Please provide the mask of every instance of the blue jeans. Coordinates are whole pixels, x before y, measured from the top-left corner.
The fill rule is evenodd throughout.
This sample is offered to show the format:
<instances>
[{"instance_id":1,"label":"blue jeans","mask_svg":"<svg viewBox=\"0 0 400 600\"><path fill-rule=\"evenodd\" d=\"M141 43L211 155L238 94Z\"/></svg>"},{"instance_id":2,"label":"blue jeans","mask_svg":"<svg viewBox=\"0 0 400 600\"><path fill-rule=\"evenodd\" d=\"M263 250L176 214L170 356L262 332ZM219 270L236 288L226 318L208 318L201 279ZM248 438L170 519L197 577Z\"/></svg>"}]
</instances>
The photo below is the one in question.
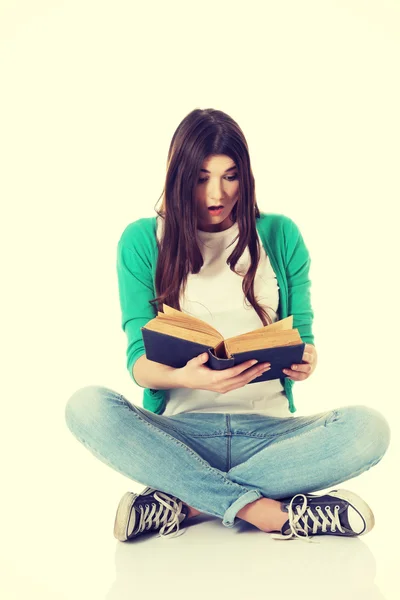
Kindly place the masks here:
<instances>
[{"instance_id":1,"label":"blue jeans","mask_svg":"<svg viewBox=\"0 0 400 600\"><path fill-rule=\"evenodd\" d=\"M386 452L390 441L390 427L384 416L375 409L361 405L353 405L305 416L283 418L252 414L203 413L186 413L170 416L159 415L132 404L122 395L108 388L99 386L88 386L77 390L68 400L65 410L66 423L73 434L91 453L113 469L137 482L174 496L201 512L221 518L224 526L234 527L236 514L246 505L262 497L277 499L324 489L357 476L378 463Z\"/></svg>"}]
</instances>

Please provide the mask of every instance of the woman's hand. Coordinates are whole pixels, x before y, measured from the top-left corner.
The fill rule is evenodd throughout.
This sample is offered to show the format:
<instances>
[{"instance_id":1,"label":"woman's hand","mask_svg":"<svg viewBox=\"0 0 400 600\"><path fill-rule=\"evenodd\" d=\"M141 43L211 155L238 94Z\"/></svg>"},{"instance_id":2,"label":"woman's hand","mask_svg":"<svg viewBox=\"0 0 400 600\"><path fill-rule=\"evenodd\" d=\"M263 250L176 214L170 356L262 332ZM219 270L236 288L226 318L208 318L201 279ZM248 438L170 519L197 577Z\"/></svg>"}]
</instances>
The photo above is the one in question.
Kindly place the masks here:
<instances>
[{"instance_id":1,"label":"woman's hand","mask_svg":"<svg viewBox=\"0 0 400 600\"><path fill-rule=\"evenodd\" d=\"M179 379L177 387L213 391L222 394L242 387L261 375L264 371L270 369L270 363L258 363L253 367L253 360L249 360L245 362L223 370L213 370L202 363L208 362L208 353L205 352L188 361L185 366L176 370L176 375Z\"/></svg>"},{"instance_id":2,"label":"woman's hand","mask_svg":"<svg viewBox=\"0 0 400 600\"><path fill-rule=\"evenodd\" d=\"M290 369L283 369L283 372L289 376L289 378L295 381L299 381L307 379L314 371L316 367L317 363L317 352L314 345L306 343L302 359L307 364L293 364Z\"/></svg>"}]
</instances>

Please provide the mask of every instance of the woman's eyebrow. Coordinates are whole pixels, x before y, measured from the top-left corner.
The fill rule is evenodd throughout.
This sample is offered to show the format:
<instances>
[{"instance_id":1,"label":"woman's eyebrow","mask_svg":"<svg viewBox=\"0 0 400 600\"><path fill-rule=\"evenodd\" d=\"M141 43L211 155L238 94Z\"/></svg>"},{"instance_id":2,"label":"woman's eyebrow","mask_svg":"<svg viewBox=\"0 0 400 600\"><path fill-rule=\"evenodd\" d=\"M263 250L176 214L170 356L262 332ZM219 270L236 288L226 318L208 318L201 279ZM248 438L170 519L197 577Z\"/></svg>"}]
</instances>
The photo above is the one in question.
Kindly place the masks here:
<instances>
[{"instance_id":1,"label":"woman's eyebrow","mask_svg":"<svg viewBox=\"0 0 400 600\"><path fill-rule=\"evenodd\" d=\"M235 165L231 167L226 170L225 173L230 171L236 168L236 165ZM209 173L211 172L205 169L200 169L200 171L208 173Z\"/></svg>"}]
</instances>

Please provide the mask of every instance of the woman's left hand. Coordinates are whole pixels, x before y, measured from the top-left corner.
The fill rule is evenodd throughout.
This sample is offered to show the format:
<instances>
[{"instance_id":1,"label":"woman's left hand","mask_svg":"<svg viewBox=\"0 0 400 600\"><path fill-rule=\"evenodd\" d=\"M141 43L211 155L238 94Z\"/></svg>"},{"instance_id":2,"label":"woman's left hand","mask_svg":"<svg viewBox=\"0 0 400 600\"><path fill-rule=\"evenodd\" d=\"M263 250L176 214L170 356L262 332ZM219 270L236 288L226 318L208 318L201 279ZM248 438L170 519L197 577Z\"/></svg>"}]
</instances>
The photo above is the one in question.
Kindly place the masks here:
<instances>
[{"instance_id":1,"label":"woman's left hand","mask_svg":"<svg viewBox=\"0 0 400 600\"><path fill-rule=\"evenodd\" d=\"M304 350L302 359L307 364L293 364L290 369L283 369L283 372L291 379L295 381L299 381L307 379L314 371L316 367L317 363L317 352L314 345L310 344L306 344Z\"/></svg>"}]
</instances>

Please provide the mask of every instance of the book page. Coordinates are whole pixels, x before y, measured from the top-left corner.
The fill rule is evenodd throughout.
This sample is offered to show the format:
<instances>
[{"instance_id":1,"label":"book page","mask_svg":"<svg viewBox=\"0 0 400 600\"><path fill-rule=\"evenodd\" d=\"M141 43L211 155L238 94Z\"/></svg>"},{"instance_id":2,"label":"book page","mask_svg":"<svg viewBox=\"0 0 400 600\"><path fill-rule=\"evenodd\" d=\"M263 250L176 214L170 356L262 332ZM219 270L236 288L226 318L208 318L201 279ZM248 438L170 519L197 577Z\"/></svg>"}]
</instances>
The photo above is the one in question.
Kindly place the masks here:
<instances>
[{"instance_id":1,"label":"book page","mask_svg":"<svg viewBox=\"0 0 400 600\"><path fill-rule=\"evenodd\" d=\"M217 330L206 322L200 319L184 313L165 304L163 304L164 313L159 312L156 318L161 320L166 323L172 324L186 329L212 335L217 342L224 339L223 338L222 334Z\"/></svg>"},{"instance_id":2,"label":"book page","mask_svg":"<svg viewBox=\"0 0 400 600\"><path fill-rule=\"evenodd\" d=\"M292 345L297 345L303 343L297 329L288 329L290 330L276 331L267 335L263 331L252 334L248 334L227 339L225 342L226 351L229 357L233 354L255 350L269 348Z\"/></svg>"}]
</instances>

